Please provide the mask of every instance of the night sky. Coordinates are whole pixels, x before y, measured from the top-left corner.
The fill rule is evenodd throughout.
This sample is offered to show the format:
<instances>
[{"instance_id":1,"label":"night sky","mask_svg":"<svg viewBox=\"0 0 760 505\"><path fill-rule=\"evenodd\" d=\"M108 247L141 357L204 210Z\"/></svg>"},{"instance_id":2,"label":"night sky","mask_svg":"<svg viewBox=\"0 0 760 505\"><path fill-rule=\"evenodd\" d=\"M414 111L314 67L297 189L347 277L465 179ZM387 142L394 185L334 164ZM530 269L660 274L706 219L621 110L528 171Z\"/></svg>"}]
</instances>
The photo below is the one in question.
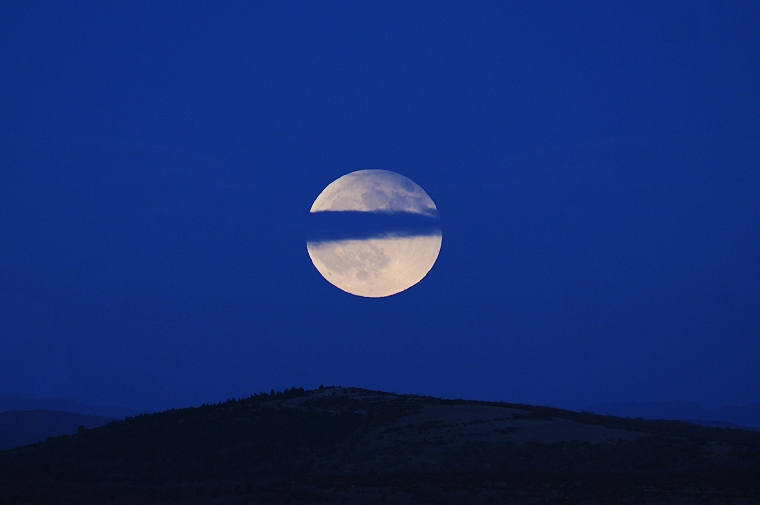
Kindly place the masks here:
<instances>
[{"instance_id":1,"label":"night sky","mask_svg":"<svg viewBox=\"0 0 760 505\"><path fill-rule=\"evenodd\" d=\"M505 2L330 2L38 2L22 0L0 2L0 393L72 399L152 410L197 405L274 389L343 385L405 393L529 403L579 409L599 402L685 400L709 407L760 402L760 2ZM329 183L348 172L370 168L393 170L413 180L432 197L440 213L443 241L437 264L419 284L390 298L366 299L343 293L323 279L306 253L306 222L312 202Z\"/></svg>"}]
</instances>

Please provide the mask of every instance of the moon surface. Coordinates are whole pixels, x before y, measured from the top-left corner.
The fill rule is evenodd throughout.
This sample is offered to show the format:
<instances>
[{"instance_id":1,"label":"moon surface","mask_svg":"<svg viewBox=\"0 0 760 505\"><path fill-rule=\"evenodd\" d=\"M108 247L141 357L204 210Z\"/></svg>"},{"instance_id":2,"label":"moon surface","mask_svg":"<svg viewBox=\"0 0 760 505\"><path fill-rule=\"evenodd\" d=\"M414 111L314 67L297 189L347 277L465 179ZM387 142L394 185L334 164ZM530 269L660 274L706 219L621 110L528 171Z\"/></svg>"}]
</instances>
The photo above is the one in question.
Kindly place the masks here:
<instances>
[{"instance_id":1,"label":"moon surface","mask_svg":"<svg viewBox=\"0 0 760 505\"><path fill-rule=\"evenodd\" d=\"M389 234L370 238L307 242L307 251L315 267L327 281L342 290L357 296L376 298L390 296L405 290L421 281L433 266L440 252L442 237L439 229L435 232L422 235ZM353 172L340 177L325 188L312 205L310 213L348 211L373 213L382 215L404 213L438 217L438 211L433 201L422 188L408 178L392 171L373 169Z\"/></svg>"}]
</instances>

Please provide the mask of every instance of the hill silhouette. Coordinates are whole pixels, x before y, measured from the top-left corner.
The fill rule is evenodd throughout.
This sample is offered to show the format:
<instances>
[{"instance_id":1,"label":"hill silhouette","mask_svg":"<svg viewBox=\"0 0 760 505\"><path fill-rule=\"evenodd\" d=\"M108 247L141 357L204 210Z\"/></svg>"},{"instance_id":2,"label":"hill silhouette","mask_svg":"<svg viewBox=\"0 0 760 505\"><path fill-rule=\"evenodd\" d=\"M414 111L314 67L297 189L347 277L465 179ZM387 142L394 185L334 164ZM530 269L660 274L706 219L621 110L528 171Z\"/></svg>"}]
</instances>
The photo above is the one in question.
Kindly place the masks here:
<instances>
[{"instance_id":1,"label":"hill silhouette","mask_svg":"<svg viewBox=\"0 0 760 505\"><path fill-rule=\"evenodd\" d=\"M647 419L659 419L682 420L696 424L700 424L708 426L760 429L760 404L752 404L736 406L727 406L716 408L706 408L692 402L669 401L667 402L618 402L598 404L591 406L586 409L595 413L612 415L622 417L641 417Z\"/></svg>"},{"instance_id":2,"label":"hill silhouette","mask_svg":"<svg viewBox=\"0 0 760 505\"><path fill-rule=\"evenodd\" d=\"M675 421L646 421L517 404L442 399L338 387L313 390L294 389L198 407L141 415L30 446L0 452L0 503L91 503L114 504L149 503L545 503L760 503L760 432L703 427Z\"/></svg>"},{"instance_id":3,"label":"hill silhouette","mask_svg":"<svg viewBox=\"0 0 760 505\"><path fill-rule=\"evenodd\" d=\"M33 443L41 441L52 436L57 436L63 434L74 434L80 429L94 428L116 420L111 418L74 413L46 410L32 410L28 411L18 411L0 412L0 450Z\"/></svg>"},{"instance_id":4,"label":"hill silhouette","mask_svg":"<svg viewBox=\"0 0 760 505\"><path fill-rule=\"evenodd\" d=\"M65 412L117 419L122 419L128 416L137 415L146 411L134 409L116 406L92 405L85 404L66 398L38 398L13 395L0 394L0 412L43 410Z\"/></svg>"}]
</instances>

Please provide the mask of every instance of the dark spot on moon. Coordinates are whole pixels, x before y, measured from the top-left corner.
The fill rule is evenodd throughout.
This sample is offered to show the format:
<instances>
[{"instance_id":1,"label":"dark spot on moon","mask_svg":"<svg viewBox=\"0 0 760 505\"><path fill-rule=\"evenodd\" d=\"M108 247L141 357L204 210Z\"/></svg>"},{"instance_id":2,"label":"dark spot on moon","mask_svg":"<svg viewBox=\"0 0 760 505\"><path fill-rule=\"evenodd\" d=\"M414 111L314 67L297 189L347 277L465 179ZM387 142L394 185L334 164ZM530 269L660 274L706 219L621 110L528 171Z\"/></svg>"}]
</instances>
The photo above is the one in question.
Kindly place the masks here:
<instances>
[{"instance_id":1,"label":"dark spot on moon","mask_svg":"<svg viewBox=\"0 0 760 505\"><path fill-rule=\"evenodd\" d=\"M415 185L409 180L403 179L400 182L400 186L406 191L411 193L415 193L416 189Z\"/></svg>"}]
</instances>

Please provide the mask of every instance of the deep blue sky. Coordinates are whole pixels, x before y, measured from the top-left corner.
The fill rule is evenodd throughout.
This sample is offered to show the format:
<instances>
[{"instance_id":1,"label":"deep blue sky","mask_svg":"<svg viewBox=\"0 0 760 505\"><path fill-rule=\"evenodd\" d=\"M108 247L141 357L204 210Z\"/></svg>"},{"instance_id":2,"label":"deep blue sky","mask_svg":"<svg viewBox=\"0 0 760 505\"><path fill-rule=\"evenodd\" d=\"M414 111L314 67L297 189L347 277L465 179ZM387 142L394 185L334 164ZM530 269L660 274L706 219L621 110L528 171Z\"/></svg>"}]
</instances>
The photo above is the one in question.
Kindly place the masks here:
<instances>
[{"instance_id":1,"label":"deep blue sky","mask_svg":"<svg viewBox=\"0 0 760 505\"><path fill-rule=\"evenodd\" d=\"M263 390L338 384L401 392L532 403L577 408L604 401L690 400L708 406L760 402L760 2L328 2L0 2L0 392L158 409L214 402ZM339 291L320 276L306 253L304 225L311 204L325 186L343 174L365 168L393 169L420 184L438 205L443 231L442 253L428 277L410 290L386 299L361 299Z\"/></svg>"}]
</instances>

